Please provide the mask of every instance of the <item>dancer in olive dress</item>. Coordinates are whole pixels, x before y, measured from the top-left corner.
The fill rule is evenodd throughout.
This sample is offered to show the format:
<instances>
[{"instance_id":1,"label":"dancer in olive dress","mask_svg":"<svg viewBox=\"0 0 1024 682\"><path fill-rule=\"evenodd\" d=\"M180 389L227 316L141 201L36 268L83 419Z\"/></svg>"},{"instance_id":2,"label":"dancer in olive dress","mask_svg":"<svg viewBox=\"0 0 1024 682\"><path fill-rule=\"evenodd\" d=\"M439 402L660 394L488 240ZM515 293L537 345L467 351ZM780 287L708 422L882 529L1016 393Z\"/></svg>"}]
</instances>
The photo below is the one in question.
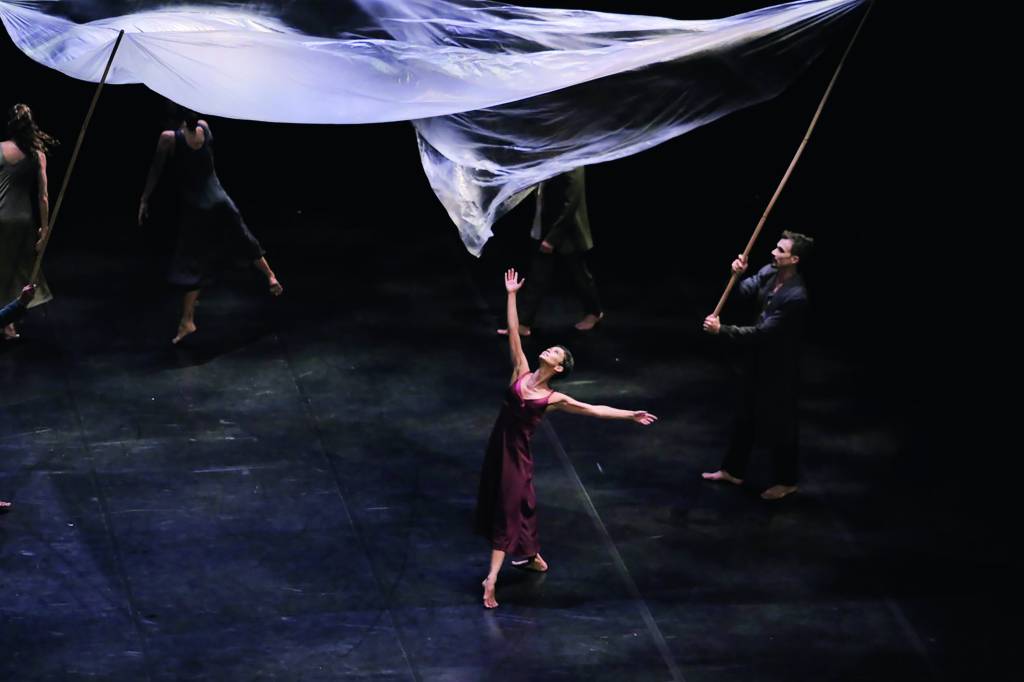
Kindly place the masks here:
<instances>
[{"instance_id":1,"label":"dancer in olive dress","mask_svg":"<svg viewBox=\"0 0 1024 682\"><path fill-rule=\"evenodd\" d=\"M503 404L489 441L482 469L475 518L475 530L491 542L490 570L483 584L483 603L486 608L498 607L495 595L498 574L507 556L511 556L513 567L544 573L549 567L540 554L530 439L547 411L560 410L599 418L629 420L645 425L653 423L657 417L645 411L633 411L583 403L550 388L549 382L556 377L564 377L573 367L573 356L563 345L546 348L539 356L539 367L532 371L522 349L515 295L523 283L513 268L506 272L508 339L513 370Z\"/></svg>"},{"instance_id":2,"label":"dancer in olive dress","mask_svg":"<svg viewBox=\"0 0 1024 682\"><path fill-rule=\"evenodd\" d=\"M7 131L9 138L0 143L0 300L9 300L17 296L29 282L37 253L46 235L49 219L48 187L46 167L47 151L58 142L37 127L30 107L24 104L16 104L8 112ZM37 277L33 298L27 306L34 307L53 299L41 271ZM19 338L13 322L3 325L4 338L9 340Z\"/></svg>"},{"instance_id":3,"label":"dancer in olive dress","mask_svg":"<svg viewBox=\"0 0 1024 682\"><path fill-rule=\"evenodd\" d=\"M181 209L180 226L177 244L170 269L169 280L173 287L183 290L183 306L177 334L171 342L175 344L197 330L194 315L195 307L201 289L211 284L218 271L231 264L251 263L266 277L270 294L277 296L284 290L266 260L262 247L246 226L237 208L222 186L215 172L212 150L213 135L207 122L189 110L181 108L181 123L177 129L162 131L139 206L138 218L140 226L148 215L148 200L157 185L167 161L173 158Z\"/></svg>"}]
</instances>

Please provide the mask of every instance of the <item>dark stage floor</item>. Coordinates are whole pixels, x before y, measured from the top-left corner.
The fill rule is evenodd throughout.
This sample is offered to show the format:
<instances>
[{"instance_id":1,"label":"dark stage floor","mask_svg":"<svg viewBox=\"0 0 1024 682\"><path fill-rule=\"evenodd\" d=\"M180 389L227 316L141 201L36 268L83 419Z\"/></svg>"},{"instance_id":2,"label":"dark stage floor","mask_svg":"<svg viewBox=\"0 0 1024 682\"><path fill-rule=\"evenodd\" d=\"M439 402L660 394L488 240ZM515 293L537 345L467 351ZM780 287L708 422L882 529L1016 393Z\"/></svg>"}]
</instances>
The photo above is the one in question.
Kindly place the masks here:
<instances>
[{"instance_id":1,"label":"dark stage floor","mask_svg":"<svg viewBox=\"0 0 1024 682\"><path fill-rule=\"evenodd\" d=\"M0 348L5 389L0 412L0 495L16 505L0 522L0 680L544 680L711 681L1000 679L990 601L1002 554L974 532L975 518L926 489L907 490L900 463L923 447L912 422L848 348L810 345L802 416L805 483L798 496L772 506L756 496L768 480L756 471L747 490L703 484L698 474L716 465L728 431L731 401L730 367L696 325L721 282L689 282L684 271L665 287L604 272L609 318L586 339L570 331L576 312L564 291L552 294L529 348L532 358L547 342L564 341L576 352L578 370L562 388L579 399L654 411L662 419L650 428L555 414L535 441L542 540L552 570L545 577L503 571L495 613L480 608L480 586L489 547L469 530L482 452L509 373L503 341L494 335L502 294L498 258L472 261L445 231L420 231L403 247L378 243L370 230L331 231L330 245L295 244L270 253L287 292L273 301L254 275L235 276L202 298L197 333L184 348L171 349L177 305L144 258L132 264L129 247L104 253L56 252L48 263L57 299L22 325L23 340Z\"/></svg>"}]
</instances>

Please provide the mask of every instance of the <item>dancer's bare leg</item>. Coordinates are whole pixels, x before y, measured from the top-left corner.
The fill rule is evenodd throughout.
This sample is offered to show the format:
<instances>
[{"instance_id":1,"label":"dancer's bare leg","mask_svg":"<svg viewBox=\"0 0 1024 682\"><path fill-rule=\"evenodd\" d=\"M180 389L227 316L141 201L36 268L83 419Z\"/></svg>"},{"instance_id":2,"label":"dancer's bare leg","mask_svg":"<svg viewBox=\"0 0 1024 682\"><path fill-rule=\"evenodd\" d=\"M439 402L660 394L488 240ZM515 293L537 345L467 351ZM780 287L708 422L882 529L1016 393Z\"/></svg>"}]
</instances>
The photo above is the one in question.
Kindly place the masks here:
<instances>
[{"instance_id":1,"label":"dancer's bare leg","mask_svg":"<svg viewBox=\"0 0 1024 682\"><path fill-rule=\"evenodd\" d=\"M549 566L539 553L530 558L519 561L513 561L512 563L513 567L524 570L542 573L547 572Z\"/></svg>"},{"instance_id":2,"label":"dancer's bare leg","mask_svg":"<svg viewBox=\"0 0 1024 682\"><path fill-rule=\"evenodd\" d=\"M702 478L705 480L730 482L735 485L742 485L743 480L732 475L726 470L722 469L714 472L706 473L702 473Z\"/></svg>"},{"instance_id":3,"label":"dancer's bare leg","mask_svg":"<svg viewBox=\"0 0 1024 682\"><path fill-rule=\"evenodd\" d=\"M604 313L602 312L596 315L588 312L581 320L574 325L575 329L582 331L590 331L603 319Z\"/></svg>"},{"instance_id":4,"label":"dancer's bare leg","mask_svg":"<svg viewBox=\"0 0 1024 682\"><path fill-rule=\"evenodd\" d=\"M253 262L255 267L263 274L267 277L270 293L275 296L280 295L283 291L283 287L277 279L264 256Z\"/></svg>"},{"instance_id":5,"label":"dancer's bare leg","mask_svg":"<svg viewBox=\"0 0 1024 682\"><path fill-rule=\"evenodd\" d=\"M533 333L530 326L520 324L519 331L520 336L525 337L529 336ZM508 328L500 328L496 330L497 334L505 336L509 335L508 334Z\"/></svg>"},{"instance_id":6,"label":"dancer's bare leg","mask_svg":"<svg viewBox=\"0 0 1024 682\"><path fill-rule=\"evenodd\" d=\"M770 501L779 500L793 493L797 492L798 487L794 485L774 485L767 489L761 494L761 498Z\"/></svg>"},{"instance_id":7,"label":"dancer's bare leg","mask_svg":"<svg viewBox=\"0 0 1024 682\"><path fill-rule=\"evenodd\" d=\"M491 557L489 574L482 584L484 589L483 594L483 604L485 608L492 609L498 606L495 596L497 577L505 558L506 552L499 550L492 550Z\"/></svg>"},{"instance_id":8,"label":"dancer's bare leg","mask_svg":"<svg viewBox=\"0 0 1024 682\"><path fill-rule=\"evenodd\" d=\"M179 343L183 338L197 330L194 320L195 307L200 291L201 290L197 289L186 292L183 297L182 316L179 325L178 332L172 341L173 345Z\"/></svg>"}]
</instances>

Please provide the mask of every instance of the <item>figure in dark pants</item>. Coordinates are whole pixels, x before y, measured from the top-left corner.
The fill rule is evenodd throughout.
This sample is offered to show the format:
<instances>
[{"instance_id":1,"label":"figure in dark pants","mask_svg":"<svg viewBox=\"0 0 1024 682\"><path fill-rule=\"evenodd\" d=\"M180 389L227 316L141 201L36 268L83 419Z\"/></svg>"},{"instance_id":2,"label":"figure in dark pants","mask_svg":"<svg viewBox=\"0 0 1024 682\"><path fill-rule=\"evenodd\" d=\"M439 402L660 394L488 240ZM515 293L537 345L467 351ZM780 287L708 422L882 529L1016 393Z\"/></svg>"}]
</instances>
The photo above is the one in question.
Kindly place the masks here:
<instances>
[{"instance_id":1,"label":"figure in dark pants","mask_svg":"<svg viewBox=\"0 0 1024 682\"><path fill-rule=\"evenodd\" d=\"M594 328L604 315L596 284L587 264L586 254L593 248L586 201L584 168L580 167L543 182L537 187L536 210L531 236L538 244L531 263L528 283L523 289L520 335L529 336L540 304L550 285L557 261L567 270L582 305L584 316L574 327L580 331L588 331ZM498 334L506 334L508 329L499 329Z\"/></svg>"},{"instance_id":2,"label":"figure in dark pants","mask_svg":"<svg viewBox=\"0 0 1024 682\"><path fill-rule=\"evenodd\" d=\"M18 298L3 307L0 311L0 329L19 320L26 312L36 293L36 287L31 284L27 284L22 289ZM12 505L9 501L0 500L0 513L6 513L11 509Z\"/></svg>"},{"instance_id":3,"label":"figure in dark pants","mask_svg":"<svg viewBox=\"0 0 1024 682\"><path fill-rule=\"evenodd\" d=\"M738 289L740 298L757 300L761 310L755 323L748 326L722 325L716 315L707 316L702 328L710 334L723 336L744 347L736 419L731 443L719 470L703 474L703 479L742 484L755 437L755 425L763 428L771 449L775 482L760 495L765 500L779 500L797 491L799 468L797 405L800 341L808 305L807 291L796 268L802 257L807 257L814 240L802 234L785 231L772 252L772 264L761 269L757 274L742 281ZM741 254L732 264L733 273L743 273L747 267L746 258Z\"/></svg>"}]
</instances>

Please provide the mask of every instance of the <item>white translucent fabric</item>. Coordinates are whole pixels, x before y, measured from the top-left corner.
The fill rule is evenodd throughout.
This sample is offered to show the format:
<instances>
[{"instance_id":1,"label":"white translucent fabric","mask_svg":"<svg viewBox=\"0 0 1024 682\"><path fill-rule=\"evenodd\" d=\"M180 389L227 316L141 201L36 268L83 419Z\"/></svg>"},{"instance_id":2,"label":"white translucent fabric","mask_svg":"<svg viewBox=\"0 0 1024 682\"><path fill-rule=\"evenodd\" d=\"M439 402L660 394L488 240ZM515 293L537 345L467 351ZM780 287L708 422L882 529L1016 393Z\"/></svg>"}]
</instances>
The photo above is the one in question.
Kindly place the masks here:
<instances>
[{"instance_id":1,"label":"white translucent fabric","mask_svg":"<svg viewBox=\"0 0 1024 682\"><path fill-rule=\"evenodd\" d=\"M35 61L79 79L98 82L119 28L126 31L107 82L143 84L172 100L207 114L264 121L306 123L367 123L411 119L416 129L423 166L432 188L459 229L468 250L479 255L494 222L540 181L568 169L634 154L730 112L777 95L826 47L834 32L849 27L840 20L861 4L863 0L806 0L766 8L724 19L693 21L583 11L528 8L476 0L343 0L306 3L298 10L293 2L226 2L205 6L126 0L23 0L0 3L0 17L15 44Z\"/></svg>"}]
</instances>

